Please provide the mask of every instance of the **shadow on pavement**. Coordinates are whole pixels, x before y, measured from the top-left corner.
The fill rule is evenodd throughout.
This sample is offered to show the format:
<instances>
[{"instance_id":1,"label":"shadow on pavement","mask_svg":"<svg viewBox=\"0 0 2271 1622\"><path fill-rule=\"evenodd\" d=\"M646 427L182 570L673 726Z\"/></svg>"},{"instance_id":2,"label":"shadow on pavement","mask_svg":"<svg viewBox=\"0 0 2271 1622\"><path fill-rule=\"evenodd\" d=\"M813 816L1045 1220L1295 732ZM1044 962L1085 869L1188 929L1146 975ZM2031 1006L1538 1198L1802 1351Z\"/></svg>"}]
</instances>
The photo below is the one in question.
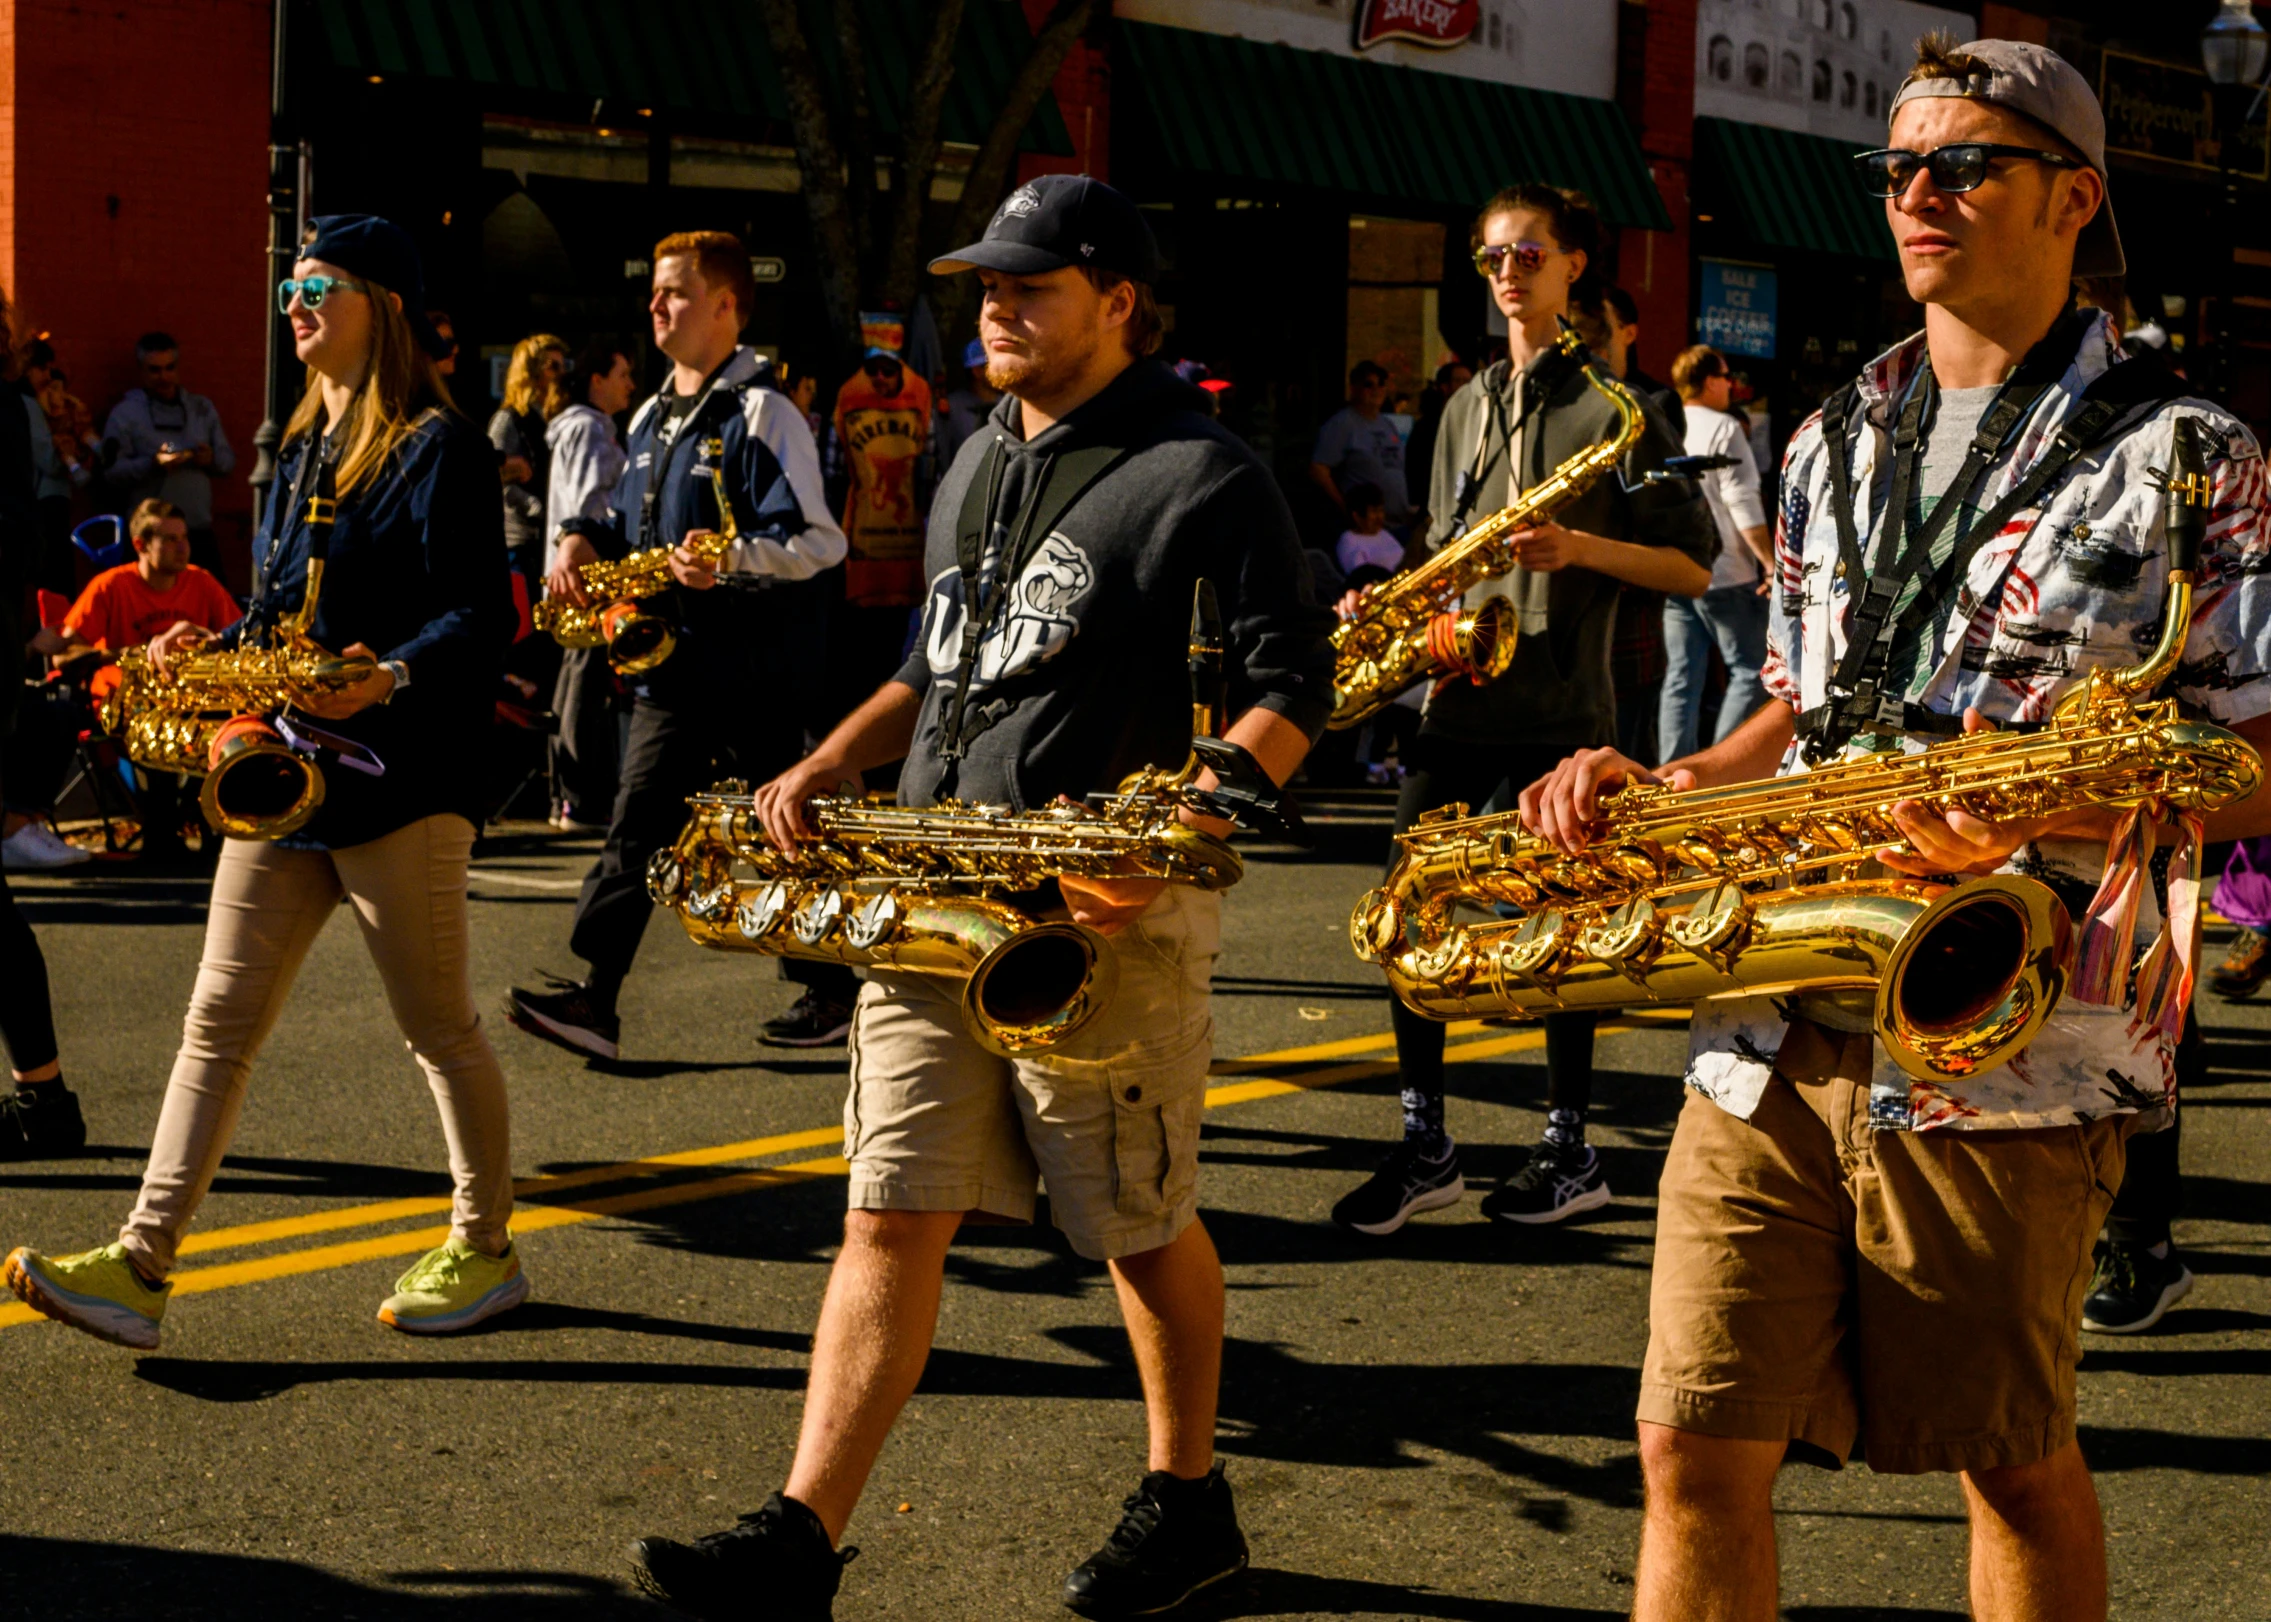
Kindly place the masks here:
<instances>
[{"instance_id":1,"label":"shadow on pavement","mask_svg":"<svg viewBox=\"0 0 2271 1622\"><path fill-rule=\"evenodd\" d=\"M277 1616L322 1617L328 1622L378 1622L382 1619L440 1619L444 1622L546 1622L550 1619L652 1619L661 1613L612 1580L581 1573L532 1571L407 1572L383 1579L420 1592L389 1591L289 1560L159 1549L130 1545L0 1535L0 1568L9 1571L4 1614L44 1619L112 1619L124 1616L164 1617L173 1622L236 1622L265 1610Z\"/></svg>"},{"instance_id":2,"label":"shadow on pavement","mask_svg":"<svg viewBox=\"0 0 2271 1622\"><path fill-rule=\"evenodd\" d=\"M352 1162L233 1155L227 1156L212 1186L215 1193L288 1195L311 1198L390 1198L447 1195L452 1185L446 1173ZM116 1189L131 1192L141 1188L141 1168L148 1159L148 1147L102 1146L86 1148L76 1160L103 1159L128 1162L133 1169L127 1172L18 1172L0 1177L0 1187L83 1190Z\"/></svg>"},{"instance_id":3,"label":"shadow on pavement","mask_svg":"<svg viewBox=\"0 0 2271 1622\"><path fill-rule=\"evenodd\" d=\"M2193 1475L2261 1476L2271 1472L2271 1438L2205 1436L2158 1430L2084 1426L2078 1431L2083 1454L2091 1470L2099 1474L2142 1469L2174 1469Z\"/></svg>"},{"instance_id":4,"label":"shadow on pavement","mask_svg":"<svg viewBox=\"0 0 2271 1622\"><path fill-rule=\"evenodd\" d=\"M1217 1593L1196 1598L1177 1614L1191 1622L1232 1622L1237 1619L1289 1616L1381 1617L1441 1620L1445 1622L1616 1622L1625 1612L1525 1604L1442 1594L1403 1585L1255 1567Z\"/></svg>"}]
</instances>

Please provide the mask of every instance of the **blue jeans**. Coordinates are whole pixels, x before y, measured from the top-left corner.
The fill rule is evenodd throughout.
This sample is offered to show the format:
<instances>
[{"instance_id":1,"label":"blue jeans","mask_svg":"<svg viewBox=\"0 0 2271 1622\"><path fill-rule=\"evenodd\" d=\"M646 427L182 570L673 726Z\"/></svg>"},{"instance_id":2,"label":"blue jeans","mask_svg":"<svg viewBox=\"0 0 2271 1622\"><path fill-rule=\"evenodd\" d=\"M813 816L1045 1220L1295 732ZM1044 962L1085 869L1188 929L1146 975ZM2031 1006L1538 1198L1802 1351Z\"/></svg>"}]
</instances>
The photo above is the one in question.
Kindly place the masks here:
<instances>
[{"instance_id":1,"label":"blue jeans","mask_svg":"<svg viewBox=\"0 0 2271 1622\"><path fill-rule=\"evenodd\" d=\"M1714 741L1721 740L1755 713L1766 697L1759 675L1767 650L1768 599L1757 594L1754 586L1740 585L1710 590L1699 598L1669 597L1664 612L1667 672L1660 702L1658 742L1665 760L1682 758L1699 748L1699 720L1710 649L1715 642L1728 669L1728 684L1720 710Z\"/></svg>"}]
</instances>

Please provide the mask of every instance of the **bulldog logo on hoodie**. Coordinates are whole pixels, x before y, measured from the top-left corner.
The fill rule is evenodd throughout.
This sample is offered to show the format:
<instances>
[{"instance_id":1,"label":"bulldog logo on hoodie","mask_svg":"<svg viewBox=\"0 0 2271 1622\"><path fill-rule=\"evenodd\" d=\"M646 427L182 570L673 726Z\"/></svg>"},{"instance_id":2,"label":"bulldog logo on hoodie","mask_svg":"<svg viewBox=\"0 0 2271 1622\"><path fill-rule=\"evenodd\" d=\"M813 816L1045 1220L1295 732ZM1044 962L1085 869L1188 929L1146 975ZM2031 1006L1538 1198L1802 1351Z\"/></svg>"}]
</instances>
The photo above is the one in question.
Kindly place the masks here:
<instances>
[{"instance_id":1,"label":"bulldog logo on hoodie","mask_svg":"<svg viewBox=\"0 0 2271 1622\"><path fill-rule=\"evenodd\" d=\"M1086 554L1060 532L1051 532L1013 584L1008 605L983 637L972 672L971 690L974 695L1052 659L1064 649L1078 629L1076 610L1095 585L1095 571ZM965 611L961 573L956 568L933 581L926 656L933 675L950 683L959 666Z\"/></svg>"}]
</instances>

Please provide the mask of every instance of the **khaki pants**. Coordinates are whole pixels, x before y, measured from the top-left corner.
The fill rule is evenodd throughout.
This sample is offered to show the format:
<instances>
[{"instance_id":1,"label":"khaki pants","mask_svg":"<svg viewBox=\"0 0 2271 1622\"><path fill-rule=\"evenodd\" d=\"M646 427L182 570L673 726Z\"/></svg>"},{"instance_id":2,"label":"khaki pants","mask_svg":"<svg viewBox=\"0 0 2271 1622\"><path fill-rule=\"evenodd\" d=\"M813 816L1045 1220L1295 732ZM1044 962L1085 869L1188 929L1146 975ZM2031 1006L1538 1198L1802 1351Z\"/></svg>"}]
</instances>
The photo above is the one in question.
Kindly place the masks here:
<instances>
[{"instance_id":1,"label":"khaki pants","mask_svg":"<svg viewBox=\"0 0 2271 1622\"><path fill-rule=\"evenodd\" d=\"M427 1076L441 1113L454 1180L453 1233L490 1254L504 1243L512 1203L507 1098L501 1070L475 1013L468 976L466 890L473 826L460 816L441 813L361 845L332 851L284 849L265 842L226 840L213 886L203 955L137 1205L119 1237L143 1268L161 1277L173 1268L178 1244L208 1189L233 1134L256 1052L272 1029L303 959L343 897L351 905L407 1045Z\"/></svg>"}]
</instances>

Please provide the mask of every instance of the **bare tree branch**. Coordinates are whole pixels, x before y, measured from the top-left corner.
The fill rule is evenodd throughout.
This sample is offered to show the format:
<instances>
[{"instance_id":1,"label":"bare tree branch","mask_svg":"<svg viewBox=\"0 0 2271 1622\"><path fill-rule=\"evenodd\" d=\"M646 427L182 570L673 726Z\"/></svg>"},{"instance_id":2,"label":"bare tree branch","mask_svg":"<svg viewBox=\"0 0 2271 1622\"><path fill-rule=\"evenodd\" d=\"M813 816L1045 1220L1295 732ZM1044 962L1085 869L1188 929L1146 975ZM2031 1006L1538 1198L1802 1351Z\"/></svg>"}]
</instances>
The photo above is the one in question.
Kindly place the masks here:
<instances>
[{"instance_id":1,"label":"bare tree branch","mask_svg":"<svg viewBox=\"0 0 2271 1622\"><path fill-rule=\"evenodd\" d=\"M942 147L941 131L944 103L953 78L965 0L933 0L932 23L900 119L900 154L887 257L881 281L884 300L910 311L917 293L922 262L923 216Z\"/></svg>"},{"instance_id":2,"label":"bare tree branch","mask_svg":"<svg viewBox=\"0 0 2271 1622\"><path fill-rule=\"evenodd\" d=\"M849 212L842 156L831 124L825 86L799 16L797 0L761 0L767 33L784 88L808 216L814 235L823 301L831 324L842 344L856 348L859 331L859 264Z\"/></svg>"},{"instance_id":3,"label":"bare tree branch","mask_svg":"<svg viewBox=\"0 0 2271 1622\"><path fill-rule=\"evenodd\" d=\"M966 176L963 193L946 234L949 247L974 239L990 218L1012 172L1019 141L1069 51L1089 25L1095 12L1095 0L1059 0L1035 37L1033 47L1002 100L993 123Z\"/></svg>"},{"instance_id":4,"label":"bare tree branch","mask_svg":"<svg viewBox=\"0 0 2271 1622\"><path fill-rule=\"evenodd\" d=\"M847 167L847 192L861 297L864 301L876 291L873 284L876 211L876 144L864 27L857 0L831 0L837 26L846 108L842 147Z\"/></svg>"}]
</instances>

